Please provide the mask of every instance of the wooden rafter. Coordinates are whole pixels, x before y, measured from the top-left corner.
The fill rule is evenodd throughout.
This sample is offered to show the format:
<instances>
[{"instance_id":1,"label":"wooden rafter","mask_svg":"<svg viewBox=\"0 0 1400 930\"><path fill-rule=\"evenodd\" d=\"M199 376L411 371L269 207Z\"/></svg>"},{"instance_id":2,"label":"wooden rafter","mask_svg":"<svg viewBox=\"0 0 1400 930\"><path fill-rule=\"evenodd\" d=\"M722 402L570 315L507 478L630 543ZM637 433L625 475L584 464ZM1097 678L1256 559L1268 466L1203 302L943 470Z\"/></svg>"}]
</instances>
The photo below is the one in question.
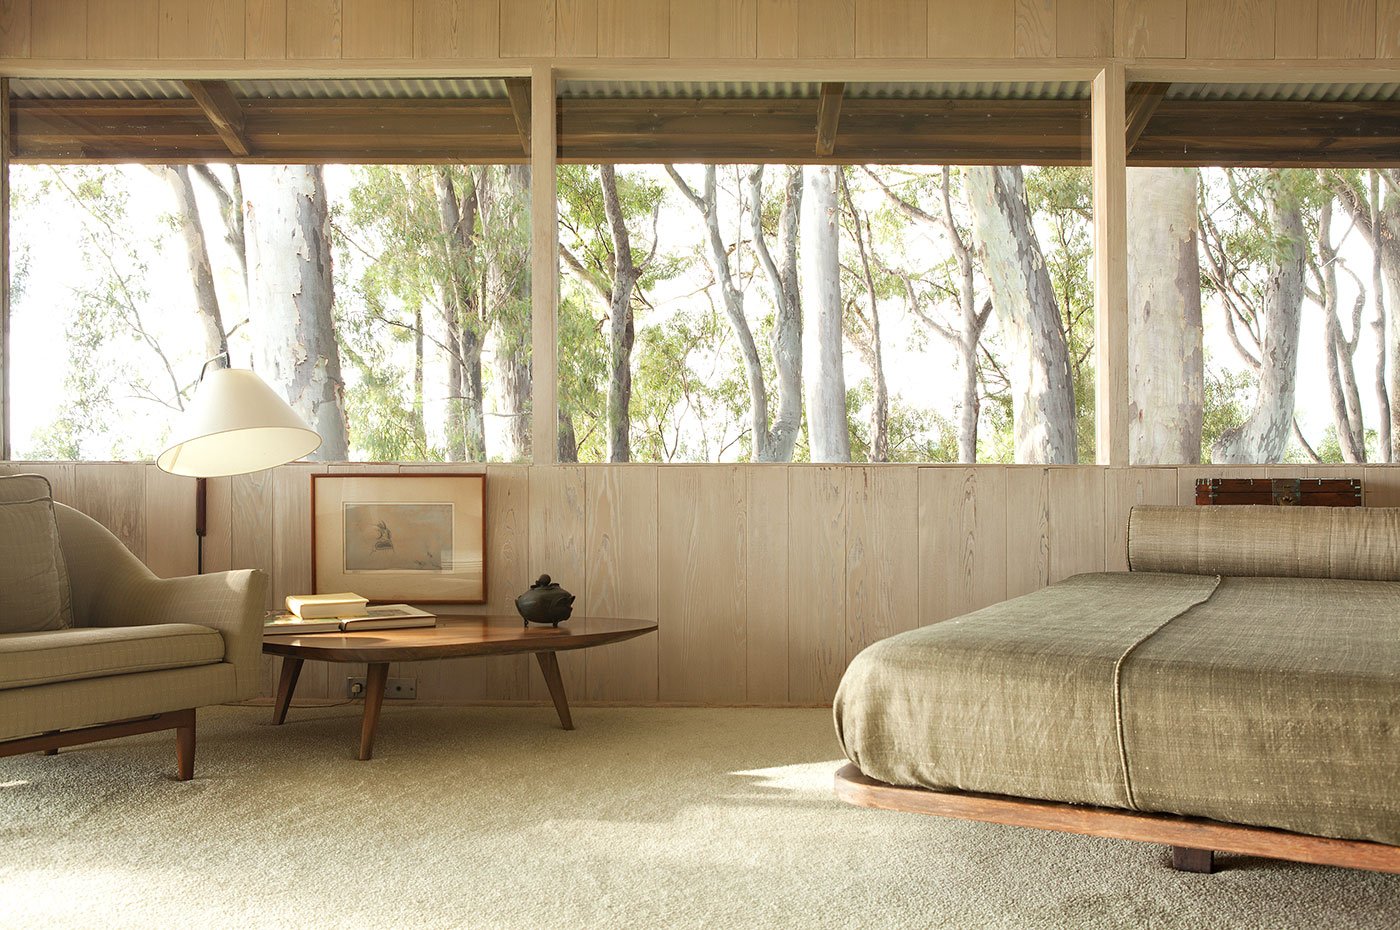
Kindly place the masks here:
<instances>
[{"instance_id":1,"label":"wooden rafter","mask_svg":"<svg viewBox=\"0 0 1400 930\"><path fill-rule=\"evenodd\" d=\"M1125 96L1126 116L1126 149L1130 154L1144 132L1150 120L1156 112L1171 85L1167 83L1152 83L1142 82L1127 85Z\"/></svg>"},{"instance_id":2,"label":"wooden rafter","mask_svg":"<svg viewBox=\"0 0 1400 930\"><path fill-rule=\"evenodd\" d=\"M821 84L817 115L815 154L819 156L829 156L834 155L844 94L845 83L839 82L827 82Z\"/></svg>"},{"instance_id":3,"label":"wooden rafter","mask_svg":"<svg viewBox=\"0 0 1400 930\"><path fill-rule=\"evenodd\" d=\"M241 105L226 82L218 81L185 81L184 85L196 103L203 112L231 154L242 157L250 156L251 152L244 133L245 119Z\"/></svg>"},{"instance_id":4,"label":"wooden rafter","mask_svg":"<svg viewBox=\"0 0 1400 930\"><path fill-rule=\"evenodd\" d=\"M531 99L530 80L525 78L511 78L505 80L506 89L512 113L520 138L524 154L529 155L531 151Z\"/></svg>"}]
</instances>

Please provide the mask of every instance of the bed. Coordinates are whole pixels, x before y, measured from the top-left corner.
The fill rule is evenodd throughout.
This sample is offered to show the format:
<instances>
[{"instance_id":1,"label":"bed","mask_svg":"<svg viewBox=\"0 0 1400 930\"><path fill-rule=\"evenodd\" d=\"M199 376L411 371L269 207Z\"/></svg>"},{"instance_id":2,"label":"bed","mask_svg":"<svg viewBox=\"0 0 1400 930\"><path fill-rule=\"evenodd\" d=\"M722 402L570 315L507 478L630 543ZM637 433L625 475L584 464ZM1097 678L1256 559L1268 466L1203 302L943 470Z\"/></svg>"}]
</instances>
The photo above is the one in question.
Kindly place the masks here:
<instances>
[{"instance_id":1,"label":"bed","mask_svg":"<svg viewBox=\"0 0 1400 930\"><path fill-rule=\"evenodd\" d=\"M1261 507L1134 507L1129 518L1129 572L1079 575L1026 596L878 642L857 656L843 678L833 707L837 732L850 764L838 774L838 794L851 803L1166 843L1178 868L1209 872L1215 849L1400 872L1400 509Z\"/></svg>"}]
</instances>

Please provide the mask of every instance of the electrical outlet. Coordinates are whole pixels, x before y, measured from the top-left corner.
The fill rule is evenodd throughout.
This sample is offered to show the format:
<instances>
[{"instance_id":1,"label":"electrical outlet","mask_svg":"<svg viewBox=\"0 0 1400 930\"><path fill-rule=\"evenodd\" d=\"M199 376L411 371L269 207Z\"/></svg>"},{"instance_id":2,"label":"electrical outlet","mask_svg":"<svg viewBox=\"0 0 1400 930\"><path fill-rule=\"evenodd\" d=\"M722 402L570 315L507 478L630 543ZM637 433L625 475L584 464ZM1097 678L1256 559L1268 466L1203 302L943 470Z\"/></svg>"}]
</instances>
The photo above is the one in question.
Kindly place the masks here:
<instances>
[{"instance_id":1,"label":"electrical outlet","mask_svg":"<svg viewBox=\"0 0 1400 930\"><path fill-rule=\"evenodd\" d=\"M388 700L409 700L416 699L417 693L417 678L389 678L386 683L384 698ZM351 699L364 697L367 689L367 680L363 677L348 677L346 681L346 696Z\"/></svg>"}]
</instances>

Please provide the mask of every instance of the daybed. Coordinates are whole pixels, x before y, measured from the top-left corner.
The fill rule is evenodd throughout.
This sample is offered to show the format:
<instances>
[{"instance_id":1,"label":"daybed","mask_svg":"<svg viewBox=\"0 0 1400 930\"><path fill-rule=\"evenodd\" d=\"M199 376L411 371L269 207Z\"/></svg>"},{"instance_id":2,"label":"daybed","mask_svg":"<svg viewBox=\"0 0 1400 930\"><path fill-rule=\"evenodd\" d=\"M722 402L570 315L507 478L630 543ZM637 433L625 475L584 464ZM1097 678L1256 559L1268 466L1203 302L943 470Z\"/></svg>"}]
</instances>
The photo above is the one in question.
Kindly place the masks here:
<instances>
[{"instance_id":1,"label":"daybed","mask_svg":"<svg viewBox=\"0 0 1400 930\"><path fill-rule=\"evenodd\" d=\"M878 642L856 657L842 681L835 703L836 730L851 764L838 775L838 794L853 803L1167 843L1177 868L1210 871L1212 849L1400 871L1400 564L1400 510L1279 507L1134 507L1128 535L1130 572L1078 575L1035 593Z\"/></svg>"}]
</instances>

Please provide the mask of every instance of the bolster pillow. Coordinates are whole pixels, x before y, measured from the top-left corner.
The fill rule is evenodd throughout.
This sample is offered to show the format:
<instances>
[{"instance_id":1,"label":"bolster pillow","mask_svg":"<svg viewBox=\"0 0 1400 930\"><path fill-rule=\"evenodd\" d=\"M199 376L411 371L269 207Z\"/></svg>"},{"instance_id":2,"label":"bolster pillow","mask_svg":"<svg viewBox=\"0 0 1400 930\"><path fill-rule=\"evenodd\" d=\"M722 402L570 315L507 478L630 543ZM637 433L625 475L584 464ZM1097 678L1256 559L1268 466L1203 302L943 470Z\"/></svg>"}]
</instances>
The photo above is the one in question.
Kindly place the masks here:
<instances>
[{"instance_id":1,"label":"bolster pillow","mask_svg":"<svg viewBox=\"0 0 1400 930\"><path fill-rule=\"evenodd\" d=\"M1130 571L1220 575L1325 578L1386 581L1400 581L1400 508L1341 508L1306 506L1191 506L1179 507L1138 505L1129 511L1128 556Z\"/></svg>"}]
</instances>

